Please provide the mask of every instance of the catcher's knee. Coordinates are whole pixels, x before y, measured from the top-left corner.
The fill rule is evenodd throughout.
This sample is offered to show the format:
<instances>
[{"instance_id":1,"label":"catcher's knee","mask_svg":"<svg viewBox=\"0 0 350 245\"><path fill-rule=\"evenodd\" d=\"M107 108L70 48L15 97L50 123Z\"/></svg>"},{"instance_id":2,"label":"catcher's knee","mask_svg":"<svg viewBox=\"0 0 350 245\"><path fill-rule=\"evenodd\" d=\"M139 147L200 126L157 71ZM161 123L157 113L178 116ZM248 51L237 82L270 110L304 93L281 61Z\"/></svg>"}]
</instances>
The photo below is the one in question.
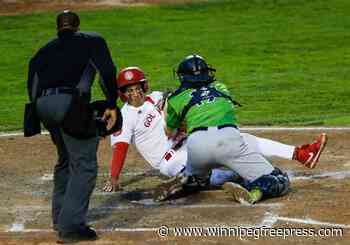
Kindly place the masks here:
<instances>
[{"instance_id":1,"label":"catcher's knee","mask_svg":"<svg viewBox=\"0 0 350 245\"><path fill-rule=\"evenodd\" d=\"M275 197L282 196L288 193L288 192L290 188L290 182L287 174L282 172L280 169L276 168L275 169L271 174L265 175L262 176L257 179L249 184L248 188L253 189L254 187L258 187L263 193L263 197L267 198L271 197Z\"/></svg>"}]
</instances>

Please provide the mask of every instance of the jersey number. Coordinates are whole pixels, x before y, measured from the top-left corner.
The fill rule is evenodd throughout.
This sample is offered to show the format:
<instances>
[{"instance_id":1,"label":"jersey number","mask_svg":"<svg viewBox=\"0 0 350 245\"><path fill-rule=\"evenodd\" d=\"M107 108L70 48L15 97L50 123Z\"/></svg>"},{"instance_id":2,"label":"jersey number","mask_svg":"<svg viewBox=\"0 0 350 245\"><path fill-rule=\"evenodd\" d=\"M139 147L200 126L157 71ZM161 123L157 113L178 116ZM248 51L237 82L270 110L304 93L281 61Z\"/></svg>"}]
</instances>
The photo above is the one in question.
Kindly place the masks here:
<instances>
[{"instance_id":1,"label":"jersey number","mask_svg":"<svg viewBox=\"0 0 350 245\"><path fill-rule=\"evenodd\" d=\"M210 103L214 102L216 97L215 96L212 92L212 91L205 87L203 87L198 90L195 90L195 91L191 93L191 95L196 103L197 106L201 106L204 103Z\"/></svg>"}]
</instances>

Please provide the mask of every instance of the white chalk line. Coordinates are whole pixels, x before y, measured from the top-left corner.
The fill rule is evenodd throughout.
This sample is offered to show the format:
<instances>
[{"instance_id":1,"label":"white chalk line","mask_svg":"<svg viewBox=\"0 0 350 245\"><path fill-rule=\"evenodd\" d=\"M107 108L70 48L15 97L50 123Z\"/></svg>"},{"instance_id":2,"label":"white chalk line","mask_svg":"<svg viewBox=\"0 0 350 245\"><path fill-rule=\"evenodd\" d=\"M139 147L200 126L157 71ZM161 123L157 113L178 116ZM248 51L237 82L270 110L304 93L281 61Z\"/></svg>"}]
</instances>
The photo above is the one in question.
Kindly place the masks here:
<instances>
[{"instance_id":1,"label":"white chalk line","mask_svg":"<svg viewBox=\"0 0 350 245\"><path fill-rule=\"evenodd\" d=\"M330 178L339 179L343 179L349 177L350 177L350 171L337 171L320 173L311 175L303 176L296 176L294 172L290 171L287 171L289 178L293 180L303 180L317 178L326 178L326 177ZM53 179L53 174L48 173L38 178L40 182L47 181L52 181ZM143 171L138 171L140 172L123 172L123 175L128 176L136 176L150 174ZM103 173L97 175L100 177L108 177L109 173L105 172L107 173Z\"/></svg>"},{"instance_id":2,"label":"white chalk line","mask_svg":"<svg viewBox=\"0 0 350 245\"><path fill-rule=\"evenodd\" d=\"M266 227L270 228L279 221L283 221L287 223L291 223L304 224L321 226L330 227L343 228L347 229L350 228L350 224L343 224L327 222L319 221L314 219L308 218L303 218L305 219L299 218L284 217L276 214L271 211L267 212L266 212L264 217L262 221L257 227Z\"/></svg>"},{"instance_id":3,"label":"white chalk line","mask_svg":"<svg viewBox=\"0 0 350 245\"><path fill-rule=\"evenodd\" d=\"M251 225L233 224L241 227L261 227L272 228L278 221L282 221L288 223L286 224L292 223L314 225L326 227L330 227L350 229L350 224L342 224L329 222L325 222L309 218L301 219L303 218L298 218L279 216L275 211L284 205L280 203L273 203L269 204L263 203L253 205L249 206L253 208L260 207L264 207L271 208L271 210L266 212L265 213L260 223L255 225ZM54 232L50 229L26 229L25 226L26 219L23 216L20 220L17 218L15 222L11 226L11 227L0 232L13 233L19 232L23 233L38 232ZM198 205L167 205L167 208L171 207L180 208L191 208L195 209L202 208L232 208L243 207L239 204L200 204ZM159 227L148 227L142 228L125 228L103 229L97 229L98 232L151 232L158 231ZM25 211L48 211L51 209L47 206L16 206L17 212L20 210L20 213L24 214ZM112 206L99 208L99 210L106 211L116 210L123 209L128 209L132 207L128 205L117 207ZM33 216L37 217L38 213Z\"/></svg>"},{"instance_id":4,"label":"white chalk line","mask_svg":"<svg viewBox=\"0 0 350 245\"><path fill-rule=\"evenodd\" d=\"M325 172L311 175L303 176L295 176L295 173L289 171L288 173L287 171L289 178L292 180L290 181L304 180L308 180L325 178L342 179L344 179L350 177L350 171L343 171Z\"/></svg>"},{"instance_id":5,"label":"white chalk line","mask_svg":"<svg viewBox=\"0 0 350 245\"><path fill-rule=\"evenodd\" d=\"M2 231L8 233L16 233L21 232L25 233L36 232L52 232L52 229L26 229L25 224L27 221L34 220L33 217L37 218L42 212L48 212L52 209L48 206L35 206L17 206L11 210L7 208L0 208L0 211L5 211L18 214L23 214L19 218L17 215L15 221L10 228ZM233 208L242 207L242 205L237 203L231 204L208 204L186 205L181 205L175 204L167 205L166 208L172 207L173 208L190 209L213 208ZM97 231L102 232L143 232L156 231L160 228L116 228L114 229L97 229ZM98 207L98 213L101 214L117 210L135 208L135 206L129 205L122 205L120 206L116 206ZM274 209L284 206L280 203L273 203L269 204L265 203L259 203L254 205L243 205L246 207L253 208L257 208L262 207ZM149 203L146 205L152 206L164 206L157 203L152 200L153 205L150 205L151 201L141 201L142 202L134 201L131 203L142 203L140 204ZM249 225L243 225L246 227L259 227L261 226ZM262 225L266 227L270 225L265 221ZM37 212L34 214L29 214L26 212ZM152 199L143 199L146 200L150 200Z\"/></svg>"},{"instance_id":6,"label":"white chalk line","mask_svg":"<svg viewBox=\"0 0 350 245\"><path fill-rule=\"evenodd\" d=\"M302 224L306 224L315 225L332 227L345 228L347 229L350 228L350 225L346 224L342 224L325 222L319 221L312 219L309 218L305 219L298 218L282 217L278 216L277 219L277 220L289 222Z\"/></svg>"},{"instance_id":7,"label":"white chalk line","mask_svg":"<svg viewBox=\"0 0 350 245\"><path fill-rule=\"evenodd\" d=\"M123 175L128 176L138 176L143 175L148 176L154 173L156 173L158 172L154 169L153 169L146 171L128 172L123 172ZM39 181L41 182L46 181L53 181L53 174L49 173L46 173L42 175L44 176L39 177ZM102 173L98 174L98 177L109 177L110 175L107 171L106 173Z\"/></svg>"},{"instance_id":8,"label":"white chalk line","mask_svg":"<svg viewBox=\"0 0 350 245\"><path fill-rule=\"evenodd\" d=\"M24 137L24 136L23 132L20 132L16 131L14 132L0 132L0 137L13 137L20 136ZM50 134L46 131L40 133L43 135L47 135Z\"/></svg>"},{"instance_id":9,"label":"white chalk line","mask_svg":"<svg viewBox=\"0 0 350 245\"><path fill-rule=\"evenodd\" d=\"M350 127L241 127L240 130L243 131L350 131ZM19 131L15 131L13 132L0 132L0 137L6 137L23 136L23 132ZM45 131L40 134L44 135L46 135L50 134L46 131Z\"/></svg>"},{"instance_id":10,"label":"white chalk line","mask_svg":"<svg viewBox=\"0 0 350 245\"><path fill-rule=\"evenodd\" d=\"M12 227L10 229L6 229L2 231L0 229L0 232L11 233L41 233L39 232L46 233L51 233L55 231L52 229L26 229L24 225L25 224L16 223L12 225ZM104 229L95 229L95 231L100 232L104 232L102 233L109 232L154 232L159 230L159 227L152 228L148 228L144 227L146 228L124 228Z\"/></svg>"},{"instance_id":11,"label":"white chalk line","mask_svg":"<svg viewBox=\"0 0 350 245\"><path fill-rule=\"evenodd\" d=\"M318 179L330 178L338 180L344 179L350 177L350 171L342 171L326 172L309 175L298 175L298 173L294 173L293 171L287 171L290 181L294 182L297 181L303 181L301 180L308 181ZM92 196L111 196L117 194L124 194L127 193L122 191L117 193L113 192L105 192L101 190L97 189L93 192ZM39 184L43 184L48 181L52 181L53 179L53 174L44 174L43 176L39 178L38 182L35 183ZM30 194L33 196L48 196L52 194L48 192L43 190L38 190L40 191L32 191ZM123 173L123 175L128 176L140 176L142 175L149 176L149 174L145 172L127 172ZM109 173L103 173L98 175L98 176L103 177L109 176ZM146 201L148 200L143 200Z\"/></svg>"},{"instance_id":12,"label":"white chalk line","mask_svg":"<svg viewBox=\"0 0 350 245\"><path fill-rule=\"evenodd\" d=\"M266 212L264 215L262 222L258 225L256 226L259 227L266 227L270 228L274 226L273 225L277 222L277 217L279 216L275 213L270 212Z\"/></svg>"},{"instance_id":13,"label":"white chalk line","mask_svg":"<svg viewBox=\"0 0 350 245\"><path fill-rule=\"evenodd\" d=\"M170 203L164 203L166 204L155 202L156 201L150 202L148 201L148 204L145 205L143 200L140 201L132 201L133 204L137 204L142 205L146 207L149 206L153 206L171 208L187 209L212 208L233 208L242 207L242 205L237 203L227 204L191 204L193 205L177 204L176 202ZM22 206L16 206L12 208L6 207L0 207L0 212L12 213L25 212L47 212L51 211L51 206L30 205L26 206L24 205ZM93 210L101 212L105 212L117 210L121 210L134 208L140 206L134 205L121 205L119 206L114 206L92 207L90 208L90 212L93 208ZM270 208L278 208L282 206L282 203L257 203L259 204L250 205L246 207L255 208L261 207ZM148 200L150 199L143 199Z\"/></svg>"},{"instance_id":14,"label":"white chalk line","mask_svg":"<svg viewBox=\"0 0 350 245\"><path fill-rule=\"evenodd\" d=\"M284 221L288 224L289 222L293 223L302 224L315 225L325 227L329 227L349 229L350 225L346 224L340 224L336 223L324 222L312 219L307 219L295 218L279 216L272 215L268 213L262 223L258 225L243 225L239 224L229 225L231 227L235 226L244 227L257 227L257 228L261 227L272 228L274 224L278 221ZM28 233L35 232L33 233L44 232L53 232L53 229L26 229L24 224L20 223L14 223L11 227L0 232L13 233L17 233L19 232L24 233ZM158 226L160 227L156 227L126 228L102 229L96 229L97 232L154 232L159 230L162 225ZM215 227L218 225L207 226L210 227ZM167 228L172 229L172 226Z\"/></svg>"}]
</instances>

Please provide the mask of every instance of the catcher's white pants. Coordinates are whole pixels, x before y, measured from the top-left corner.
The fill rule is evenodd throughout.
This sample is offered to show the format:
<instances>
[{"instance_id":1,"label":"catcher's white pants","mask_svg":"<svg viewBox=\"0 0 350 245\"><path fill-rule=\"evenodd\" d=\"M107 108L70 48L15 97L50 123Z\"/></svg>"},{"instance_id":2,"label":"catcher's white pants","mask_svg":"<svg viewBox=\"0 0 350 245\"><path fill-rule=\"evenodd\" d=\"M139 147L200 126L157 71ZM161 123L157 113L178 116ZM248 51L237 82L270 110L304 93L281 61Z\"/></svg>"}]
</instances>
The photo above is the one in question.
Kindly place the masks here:
<instances>
[{"instance_id":1,"label":"catcher's white pants","mask_svg":"<svg viewBox=\"0 0 350 245\"><path fill-rule=\"evenodd\" d=\"M258 152L245 141L241 135L239 129L228 127L220 129L216 127L209 127L208 130L202 131L196 131L189 136L187 142L187 156L186 173L189 175L193 175L204 176L208 174L209 170L223 166L227 167L238 173L240 176L249 181L253 181L263 175L270 174L275 168Z\"/></svg>"}]
</instances>

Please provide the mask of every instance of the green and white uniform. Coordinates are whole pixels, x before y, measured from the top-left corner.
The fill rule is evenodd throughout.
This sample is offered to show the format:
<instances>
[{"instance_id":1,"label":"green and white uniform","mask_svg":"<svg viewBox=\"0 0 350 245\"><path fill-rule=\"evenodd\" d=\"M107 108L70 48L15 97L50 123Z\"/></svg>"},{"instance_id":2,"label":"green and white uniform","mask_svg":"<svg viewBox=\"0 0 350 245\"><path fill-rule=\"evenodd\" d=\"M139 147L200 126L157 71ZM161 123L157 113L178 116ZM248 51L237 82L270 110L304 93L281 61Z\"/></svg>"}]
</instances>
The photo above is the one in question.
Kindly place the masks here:
<instances>
[{"instance_id":1,"label":"green and white uniform","mask_svg":"<svg viewBox=\"0 0 350 245\"><path fill-rule=\"evenodd\" d=\"M215 97L206 89L202 89L199 93L201 100L200 104L197 104L190 108L184 119L187 127L187 132L191 132L194 128L215 126L227 124L236 124L236 120L233 103L226 98L220 97ZM167 126L170 128L179 128L181 125L181 114L185 106L189 103L193 96L195 89L187 89L172 98L168 101L167 122ZM209 88L214 88L224 94L229 96L229 92L224 84L221 83L209 84Z\"/></svg>"},{"instance_id":2,"label":"green and white uniform","mask_svg":"<svg viewBox=\"0 0 350 245\"><path fill-rule=\"evenodd\" d=\"M186 174L190 175L205 176L214 168L225 166L235 171L245 179L251 182L264 175L270 174L274 168L266 159L247 144L240 134L239 130L236 126L236 120L233 102L228 98L229 92L224 84L220 83L213 83L206 86L195 89L179 89L169 98L167 108L167 127L175 129L181 127L184 122L188 133L190 134L187 142L188 156L186 167ZM192 102L192 106L187 105Z\"/></svg>"}]
</instances>

